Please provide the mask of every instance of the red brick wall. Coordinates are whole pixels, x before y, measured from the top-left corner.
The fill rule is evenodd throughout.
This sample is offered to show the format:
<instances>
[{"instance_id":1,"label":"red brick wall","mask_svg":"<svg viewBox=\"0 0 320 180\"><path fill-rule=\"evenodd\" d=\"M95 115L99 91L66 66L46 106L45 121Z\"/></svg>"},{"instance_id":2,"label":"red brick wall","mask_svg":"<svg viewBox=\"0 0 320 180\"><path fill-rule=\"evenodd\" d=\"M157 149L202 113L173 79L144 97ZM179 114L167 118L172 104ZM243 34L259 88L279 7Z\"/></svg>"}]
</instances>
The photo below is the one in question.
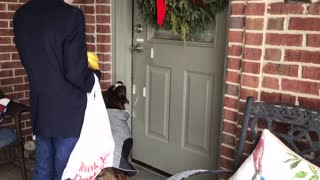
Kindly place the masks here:
<instances>
[{"instance_id":1,"label":"red brick wall","mask_svg":"<svg viewBox=\"0 0 320 180\"><path fill-rule=\"evenodd\" d=\"M256 0L252 1L240 0L231 0L231 15L229 23L228 56L226 78L226 90L225 94L223 126L220 163L221 168L232 169L233 158L236 141L236 135L240 125L239 120L241 117L245 100L248 95L253 96L255 100L300 105L312 108L320 108L320 3L305 4L297 3L285 4L283 0Z\"/></svg>"},{"instance_id":2,"label":"red brick wall","mask_svg":"<svg viewBox=\"0 0 320 180\"><path fill-rule=\"evenodd\" d=\"M16 100L29 105L29 88L26 74L21 64L13 41L12 24L12 18L15 10L23 4L27 0L1 0L0 5L0 88L7 94L11 94ZM111 4L110 0L75 0L75 5L81 8L85 14L86 18L87 44L88 50L97 53L100 58L100 68L102 72L101 86L105 90L111 81L111 64L111 8ZM30 139L32 131L31 127L30 118L27 113L21 123L25 139ZM10 120L6 120L3 125L12 126L13 122Z\"/></svg>"}]
</instances>

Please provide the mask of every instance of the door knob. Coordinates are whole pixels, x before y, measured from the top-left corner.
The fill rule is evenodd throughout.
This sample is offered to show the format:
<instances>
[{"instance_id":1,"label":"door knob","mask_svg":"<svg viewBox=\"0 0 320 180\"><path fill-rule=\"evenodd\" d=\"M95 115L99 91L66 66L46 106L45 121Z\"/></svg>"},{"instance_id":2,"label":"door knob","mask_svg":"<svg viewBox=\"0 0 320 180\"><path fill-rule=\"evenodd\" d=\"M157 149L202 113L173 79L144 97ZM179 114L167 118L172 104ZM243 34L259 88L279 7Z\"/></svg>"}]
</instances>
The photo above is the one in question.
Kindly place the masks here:
<instances>
[{"instance_id":1,"label":"door knob","mask_svg":"<svg viewBox=\"0 0 320 180\"><path fill-rule=\"evenodd\" d=\"M137 43L139 44L134 45L132 49L134 49L132 50L138 53L142 53L143 51L143 47L141 43Z\"/></svg>"}]
</instances>

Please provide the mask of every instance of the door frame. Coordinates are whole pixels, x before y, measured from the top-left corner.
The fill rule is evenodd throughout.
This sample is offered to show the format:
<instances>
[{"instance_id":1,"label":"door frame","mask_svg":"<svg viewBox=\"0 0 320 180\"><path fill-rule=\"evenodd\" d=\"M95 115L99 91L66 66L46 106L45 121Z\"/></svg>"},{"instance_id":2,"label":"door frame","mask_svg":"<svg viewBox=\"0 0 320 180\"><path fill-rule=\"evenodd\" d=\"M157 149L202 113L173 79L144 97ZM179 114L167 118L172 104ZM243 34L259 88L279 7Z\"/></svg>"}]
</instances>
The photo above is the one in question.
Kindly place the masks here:
<instances>
[{"instance_id":1,"label":"door frame","mask_svg":"<svg viewBox=\"0 0 320 180\"><path fill-rule=\"evenodd\" d=\"M122 81L126 85L127 91L127 99L129 100L129 104L125 109L132 115L132 97L131 99L132 93L132 54L131 49L133 41L133 24L132 26L133 20L133 0L111 0L111 25L112 30L111 37L112 53L111 57L112 61L112 83L116 83L116 81ZM131 127L131 117L128 122L130 129Z\"/></svg>"},{"instance_id":2,"label":"door frame","mask_svg":"<svg viewBox=\"0 0 320 180\"><path fill-rule=\"evenodd\" d=\"M112 31L111 35L112 57L112 84L119 80L123 81L127 88L127 96L130 102L130 106L127 106L127 110L132 116L132 106L134 102L132 102L132 79L133 81L132 72L132 64L133 58L131 49L133 46L133 33L134 29L133 25L133 5L135 0L111 0L111 25ZM225 79L227 68L228 39L229 22L230 18L231 5L231 1L229 1L229 4L225 11L227 16L226 20L227 20L225 44L224 66L223 79ZM222 83L222 91L220 113L221 120L220 124L220 130L219 145L222 141L222 132L223 128L224 96L226 87L226 83ZM219 147L218 152L218 157L220 157L221 153ZM131 129L131 117L128 123ZM219 166L220 161L218 161L218 168ZM122 8L120 10L117 8Z\"/></svg>"}]
</instances>

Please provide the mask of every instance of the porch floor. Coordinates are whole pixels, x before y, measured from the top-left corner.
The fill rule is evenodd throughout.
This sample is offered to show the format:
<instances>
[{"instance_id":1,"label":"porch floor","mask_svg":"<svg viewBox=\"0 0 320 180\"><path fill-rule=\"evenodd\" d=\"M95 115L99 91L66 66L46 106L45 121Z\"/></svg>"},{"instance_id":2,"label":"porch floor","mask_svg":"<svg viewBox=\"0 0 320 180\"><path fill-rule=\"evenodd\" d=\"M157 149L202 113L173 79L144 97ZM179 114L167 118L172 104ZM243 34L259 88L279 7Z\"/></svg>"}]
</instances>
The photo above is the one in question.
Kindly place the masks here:
<instances>
[{"instance_id":1,"label":"porch floor","mask_svg":"<svg viewBox=\"0 0 320 180\"><path fill-rule=\"evenodd\" d=\"M19 180L23 179L21 177L20 168L17 166L13 164L3 164L1 165L0 166L0 180ZM133 180L165 180L166 178L161 176L146 169L140 166L136 165L135 166L138 171L139 171L138 175L130 179ZM32 175L33 167L34 163L30 160L26 162L26 166L28 170L28 180L32 180Z\"/></svg>"}]
</instances>

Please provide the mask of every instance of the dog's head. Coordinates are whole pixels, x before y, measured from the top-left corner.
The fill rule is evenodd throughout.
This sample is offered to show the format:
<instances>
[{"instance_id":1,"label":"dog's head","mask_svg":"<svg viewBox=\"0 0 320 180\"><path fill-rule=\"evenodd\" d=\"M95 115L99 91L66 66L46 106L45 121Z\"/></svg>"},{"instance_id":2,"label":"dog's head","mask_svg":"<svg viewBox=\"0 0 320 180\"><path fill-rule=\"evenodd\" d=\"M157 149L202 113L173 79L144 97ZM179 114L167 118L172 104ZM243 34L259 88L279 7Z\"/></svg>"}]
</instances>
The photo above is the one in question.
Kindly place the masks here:
<instances>
[{"instance_id":1,"label":"dog's head","mask_svg":"<svg viewBox=\"0 0 320 180\"><path fill-rule=\"evenodd\" d=\"M110 108L114 109L125 110L125 104L129 104L129 101L126 96L126 86L121 81L117 81L117 83L116 84L109 87L108 90L103 92L103 96L106 106L106 108Z\"/></svg>"}]
</instances>

